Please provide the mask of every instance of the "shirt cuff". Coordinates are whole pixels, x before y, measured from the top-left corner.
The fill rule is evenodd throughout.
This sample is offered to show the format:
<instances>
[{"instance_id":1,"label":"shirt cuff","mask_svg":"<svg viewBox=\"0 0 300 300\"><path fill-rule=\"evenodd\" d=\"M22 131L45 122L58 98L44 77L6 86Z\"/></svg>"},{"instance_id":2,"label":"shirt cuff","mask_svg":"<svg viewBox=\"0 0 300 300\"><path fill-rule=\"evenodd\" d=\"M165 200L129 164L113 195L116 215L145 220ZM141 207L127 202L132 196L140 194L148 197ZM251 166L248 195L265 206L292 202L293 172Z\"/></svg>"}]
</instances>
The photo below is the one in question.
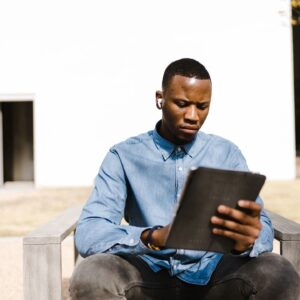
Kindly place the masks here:
<instances>
[{"instance_id":1,"label":"shirt cuff","mask_svg":"<svg viewBox=\"0 0 300 300\"><path fill-rule=\"evenodd\" d=\"M128 235L126 238L122 239L122 244L128 245L129 247L133 247L133 249L134 253L141 254L157 253L158 251L159 250L154 250L147 247L142 240L141 237L143 231L151 229L153 227L145 227L141 228L139 227L129 226L126 230Z\"/></svg>"},{"instance_id":2,"label":"shirt cuff","mask_svg":"<svg viewBox=\"0 0 300 300\"><path fill-rule=\"evenodd\" d=\"M262 232L260 236L255 242L253 247L249 255L251 257L256 257L265 252L271 252L273 249L273 237L272 233L268 234L265 231L264 233Z\"/></svg>"},{"instance_id":3,"label":"shirt cuff","mask_svg":"<svg viewBox=\"0 0 300 300\"><path fill-rule=\"evenodd\" d=\"M126 233L125 237L118 241L118 243L111 247L107 252L107 253L118 254L131 254L135 255L152 253L154 251L150 249L142 242L141 237L142 232L152 227L139 227L127 225L123 225L122 228Z\"/></svg>"}]
</instances>

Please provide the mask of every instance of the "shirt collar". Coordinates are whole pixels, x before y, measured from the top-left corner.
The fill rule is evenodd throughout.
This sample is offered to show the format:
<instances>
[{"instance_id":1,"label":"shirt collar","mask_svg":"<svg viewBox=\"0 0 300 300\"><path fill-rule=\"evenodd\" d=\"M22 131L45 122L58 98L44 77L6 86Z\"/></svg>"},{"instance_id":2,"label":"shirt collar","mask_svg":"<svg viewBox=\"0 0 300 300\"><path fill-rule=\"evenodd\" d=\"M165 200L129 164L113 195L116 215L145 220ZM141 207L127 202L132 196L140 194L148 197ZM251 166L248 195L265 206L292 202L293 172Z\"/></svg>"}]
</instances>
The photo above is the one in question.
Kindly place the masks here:
<instances>
[{"instance_id":1,"label":"shirt collar","mask_svg":"<svg viewBox=\"0 0 300 300\"><path fill-rule=\"evenodd\" d=\"M179 147L187 154L192 158L197 150L196 148L197 141L202 133L198 132L198 133L194 139L189 143L182 145L178 145L174 144L161 136L158 131L159 126L160 128L161 120L156 124L156 125L154 130L153 133L153 139L156 146L158 150L159 150L165 161L171 156L174 151Z\"/></svg>"}]
</instances>

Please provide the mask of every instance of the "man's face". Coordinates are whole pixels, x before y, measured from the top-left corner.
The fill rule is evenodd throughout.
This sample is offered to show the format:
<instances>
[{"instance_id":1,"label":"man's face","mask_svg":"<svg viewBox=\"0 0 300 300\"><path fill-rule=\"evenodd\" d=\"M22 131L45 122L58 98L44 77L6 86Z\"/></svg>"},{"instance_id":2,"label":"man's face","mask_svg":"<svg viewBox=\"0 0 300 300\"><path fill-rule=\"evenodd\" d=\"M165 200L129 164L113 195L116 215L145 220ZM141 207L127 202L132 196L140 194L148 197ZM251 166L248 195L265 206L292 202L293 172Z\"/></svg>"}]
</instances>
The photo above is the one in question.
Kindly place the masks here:
<instances>
[{"instance_id":1,"label":"man's face","mask_svg":"<svg viewBox=\"0 0 300 300\"><path fill-rule=\"evenodd\" d=\"M179 75L174 75L165 91L156 91L156 99L157 103L162 100L161 104L162 114L162 122L160 130L160 133L163 137L176 144L182 144L190 142L195 136L207 117L209 110L212 89L210 80L200 80L195 78L191 78Z\"/></svg>"}]
</instances>

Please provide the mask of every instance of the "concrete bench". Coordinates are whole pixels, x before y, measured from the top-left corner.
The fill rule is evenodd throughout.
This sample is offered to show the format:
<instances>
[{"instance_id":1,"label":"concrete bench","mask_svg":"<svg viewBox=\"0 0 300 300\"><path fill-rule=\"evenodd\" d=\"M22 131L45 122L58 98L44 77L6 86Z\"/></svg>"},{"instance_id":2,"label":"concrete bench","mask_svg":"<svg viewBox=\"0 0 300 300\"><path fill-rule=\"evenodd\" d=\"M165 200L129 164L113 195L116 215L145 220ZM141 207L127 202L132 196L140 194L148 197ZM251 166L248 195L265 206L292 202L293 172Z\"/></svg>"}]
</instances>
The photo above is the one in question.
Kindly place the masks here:
<instances>
[{"instance_id":1,"label":"concrete bench","mask_svg":"<svg viewBox=\"0 0 300 300\"><path fill-rule=\"evenodd\" d=\"M44 225L38 228L23 238L23 257L24 265L23 269L24 277L24 300L62 300L62 268L61 245L63 240L69 235L73 233L76 227L77 222L83 206L79 205L70 208L66 210L56 218ZM275 237L280 243L280 254L290 260L300 275L300 224L285 218L275 213L268 211L273 223L275 231ZM74 245L75 257L75 261L78 255Z\"/></svg>"}]
</instances>

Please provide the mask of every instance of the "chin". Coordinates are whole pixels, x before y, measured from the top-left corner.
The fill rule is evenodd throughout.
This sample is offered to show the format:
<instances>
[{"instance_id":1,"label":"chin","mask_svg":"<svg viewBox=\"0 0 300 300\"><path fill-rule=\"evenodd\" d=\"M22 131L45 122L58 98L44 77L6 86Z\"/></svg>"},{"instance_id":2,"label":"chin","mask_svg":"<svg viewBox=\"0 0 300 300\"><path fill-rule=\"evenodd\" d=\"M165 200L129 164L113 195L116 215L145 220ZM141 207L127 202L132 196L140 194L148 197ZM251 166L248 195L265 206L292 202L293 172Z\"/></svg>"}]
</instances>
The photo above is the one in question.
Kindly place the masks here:
<instances>
[{"instance_id":1,"label":"chin","mask_svg":"<svg viewBox=\"0 0 300 300\"><path fill-rule=\"evenodd\" d=\"M177 140L176 144L186 144L192 142L196 135L190 136L189 137L183 136L179 135L181 136L177 136L176 138L176 142Z\"/></svg>"}]
</instances>

